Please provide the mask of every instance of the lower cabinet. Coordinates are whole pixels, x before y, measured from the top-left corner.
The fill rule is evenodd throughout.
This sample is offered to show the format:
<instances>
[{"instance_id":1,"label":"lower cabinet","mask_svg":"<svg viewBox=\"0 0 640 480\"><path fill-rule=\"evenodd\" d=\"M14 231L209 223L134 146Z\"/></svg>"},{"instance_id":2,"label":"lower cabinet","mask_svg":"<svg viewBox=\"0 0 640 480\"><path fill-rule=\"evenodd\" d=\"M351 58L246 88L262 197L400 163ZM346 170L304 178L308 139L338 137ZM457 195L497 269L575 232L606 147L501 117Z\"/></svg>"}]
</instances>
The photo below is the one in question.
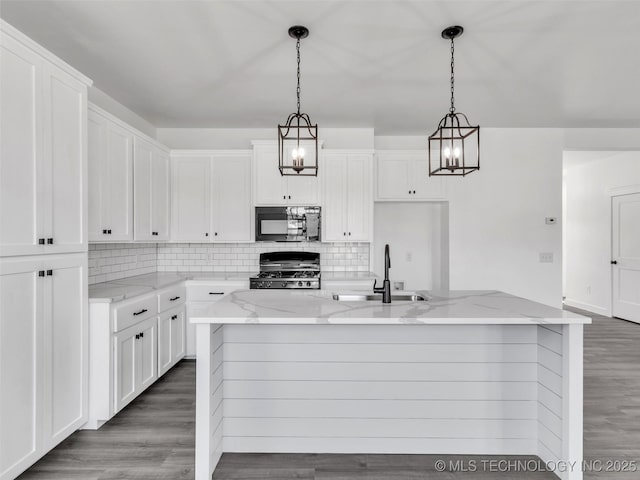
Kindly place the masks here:
<instances>
[{"instance_id":1,"label":"lower cabinet","mask_svg":"<svg viewBox=\"0 0 640 480\"><path fill-rule=\"evenodd\" d=\"M185 331L186 321L185 308L186 294L183 284L179 284L114 303L100 302L91 303L89 317L90 329L89 419L83 428L98 429L179 361L185 355Z\"/></svg>"},{"instance_id":2,"label":"lower cabinet","mask_svg":"<svg viewBox=\"0 0 640 480\"><path fill-rule=\"evenodd\" d=\"M87 419L88 352L87 347L87 254L47 255L48 256L8 258L0 260L0 480L14 478L81 426Z\"/></svg>"},{"instance_id":3,"label":"lower cabinet","mask_svg":"<svg viewBox=\"0 0 640 480\"><path fill-rule=\"evenodd\" d=\"M123 331L119 332L114 336L115 374L115 407L118 412L135 398L158 378L158 341L157 336L158 326L156 317L152 317Z\"/></svg>"}]
</instances>

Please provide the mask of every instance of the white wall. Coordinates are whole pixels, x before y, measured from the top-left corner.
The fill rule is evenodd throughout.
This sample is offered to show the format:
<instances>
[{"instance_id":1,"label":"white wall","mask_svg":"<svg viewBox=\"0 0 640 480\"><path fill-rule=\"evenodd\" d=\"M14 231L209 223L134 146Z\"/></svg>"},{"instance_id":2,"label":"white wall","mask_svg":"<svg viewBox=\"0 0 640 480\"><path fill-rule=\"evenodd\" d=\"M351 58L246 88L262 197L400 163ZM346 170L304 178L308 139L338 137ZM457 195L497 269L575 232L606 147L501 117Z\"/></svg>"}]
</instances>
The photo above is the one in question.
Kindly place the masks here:
<instances>
[{"instance_id":1,"label":"white wall","mask_svg":"<svg viewBox=\"0 0 640 480\"><path fill-rule=\"evenodd\" d=\"M565 237L565 286L566 304L604 315L611 315L611 190L620 187L635 185L640 186L640 152L565 152L565 177L566 199Z\"/></svg>"},{"instance_id":2,"label":"white wall","mask_svg":"<svg viewBox=\"0 0 640 480\"><path fill-rule=\"evenodd\" d=\"M374 242L373 257L374 271L379 277L384 278L384 246L389 243L391 261L390 278L392 282L403 281L405 290L432 289L444 289L448 278L442 278L442 264L447 263L448 259L443 250L443 238L447 233L443 227L443 204L435 202L430 203L390 202L386 203L376 202L374 209Z\"/></svg>"},{"instance_id":3,"label":"white wall","mask_svg":"<svg viewBox=\"0 0 640 480\"><path fill-rule=\"evenodd\" d=\"M255 128L251 129L231 128L157 128L157 139L172 149L247 149L252 148L251 140L277 140L277 126L274 122L273 128ZM374 131L370 128L330 128L318 127L318 138L323 141L323 147L336 149L341 148L355 148L372 149L374 142Z\"/></svg>"},{"instance_id":4,"label":"white wall","mask_svg":"<svg viewBox=\"0 0 640 480\"><path fill-rule=\"evenodd\" d=\"M88 97L89 101L110 113L125 122L153 138L157 138L156 127L137 114L93 85L88 91Z\"/></svg>"}]
</instances>

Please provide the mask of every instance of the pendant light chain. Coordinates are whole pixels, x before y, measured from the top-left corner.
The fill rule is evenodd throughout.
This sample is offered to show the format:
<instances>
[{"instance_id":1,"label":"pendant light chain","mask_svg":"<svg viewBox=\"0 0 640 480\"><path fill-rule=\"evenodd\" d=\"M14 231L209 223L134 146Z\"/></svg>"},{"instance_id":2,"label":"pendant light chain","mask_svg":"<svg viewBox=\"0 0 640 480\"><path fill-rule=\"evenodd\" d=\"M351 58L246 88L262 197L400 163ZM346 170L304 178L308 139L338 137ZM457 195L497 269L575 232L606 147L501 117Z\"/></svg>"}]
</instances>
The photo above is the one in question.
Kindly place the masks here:
<instances>
[{"instance_id":1,"label":"pendant light chain","mask_svg":"<svg viewBox=\"0 0 640 480\"><path fill-rule=\"evenodd\" d=\"M454 98L454 40L455 39L451 38L451 65L450 63L451 71L450 83L451 85L450 89L451 91L451 101L450 112L451 114L455 113Z\"/></svg>"},{"instance_id":2,"label":"pendant light chain","mask_svg":"<svg viewBox=\"0 0 640 480\"><path fill-rule=\"evenodd\" d=\"M300 84L300 39L298 38L296 43L297 57L297 112L299 116L300 114L300 95L301 91Z\"/></svg>"}]
</instances>

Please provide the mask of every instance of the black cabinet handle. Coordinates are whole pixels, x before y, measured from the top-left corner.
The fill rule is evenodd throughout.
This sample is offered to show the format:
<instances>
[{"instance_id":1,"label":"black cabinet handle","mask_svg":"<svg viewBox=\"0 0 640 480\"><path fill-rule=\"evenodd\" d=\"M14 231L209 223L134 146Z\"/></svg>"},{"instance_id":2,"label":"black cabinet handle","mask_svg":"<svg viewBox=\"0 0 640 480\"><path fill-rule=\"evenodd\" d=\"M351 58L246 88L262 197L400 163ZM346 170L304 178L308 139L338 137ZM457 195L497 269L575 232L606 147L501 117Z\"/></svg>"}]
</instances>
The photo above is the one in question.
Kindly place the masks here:
<instances>
[{"instance_id":1,"label":"black cabinet handle","mask_svg":"<svg viewBox=\"0 0 640 480\"><path fill-rule=\"evenodd\" d=\"M209 233L205 233L205 236L208 237L209 235Z\"/></svg>"},{"instance_id":2,"label":"black cabinet handle","mask_svg":"<svg viewBox=\"0 0 640 480\"><path fill-rule=\"evenodd\" d=\"M113 233L112 232L111 229L108 229L107 232L109 234Z\"/></svg>"},{"instance_id":3,"label":"black cabinet handle","mask_svg":"<svg viewBox=\"0 0 640 480\"><path fill-rule=\"evenodd\" d=\"M286 199L286 195L283 195L283 199Z\"/></svg>"},{"instance_id":4,"label":"black cabinet handle","mask_svg":"<svg viewBox=\"0 0 640 480\"><path fill-rule=\"evenodd\" d=\"M52 245L54 243L53 238L48 238L47 240L47 244Z\"/></svg>"},{"instance_id":5,"label":"black cabinet handle","mask_svg":"<svg viewBox=\"0 0 640 480\"><path fill-rule=\"evenodd\" d=\"M171 318L171 320L175 320L179 317L177 315L173 315Z\"/></svg>"},{"instance_id":6,"label":"black cabinet handle","mask_svg":"<svg viewBox=\"0 0 640 480\"><path fill-rule=\"evenodd\" d=\"M415 194L416 194L416 192L414 189L412 193Z\"/></svg>"},{"instance_id":7,"label":"black cabinet handle","mask_svg":"<svg viewBox=\"0 0 640 480\"><path fill-rule=\"evenodd\" d=\"M343 232L343 236L346 236L346 232Z\"/></svg>"},{"instance_id":8,"label":"black cabinet handle","mask_svg":"<svg viewBox=\"0 0 640 480\"><path fill-rule=\"evenodd\" d=\"M181 298L180 296L178 296L168 299L172 302L177 300Z\"/></svg>"},{"instance_id":9,"label":"black cabinet handle","mask_svg":"<svg viewBox=\"0 0 640 480\"><path fill-rule=\"evenodd\" d=\"M137 341L140 337L140 335L138 334L137 335L136 333L135 338Z\"/></svg>"},{"instance_id":10,"label":"black cabinet handle","mask_svg":"<svg viewBox=\"0 0 640 480\"><path fill-rule=\"evenodd\" d=\"M51 270L47 270L46 272L47 276L53 276L53 271Z\"/></svg>"},{"instance_id":11,"label":"black cabinet handle","mask_svg":"<svg viewBox=\"0 0 640 480\"><path fill-rule=\"evenodd\" d=\"M289 194L288 199L291 199L291 196Z\"/></svg>"},{"instance_id":12,"label":"black cabinet handle","mask_svg":"<svg viewBox=\"0 0 640 480\"><path fill-rule=\"evenodd\" d=\"M38 276L40 277L44 277L45 275L45 271L43 270L39 271L38 272Z\"/></svg>"},{"instance_id":13,"label":"black cabinet handle","mask_svg":"<svg viewBox=\"0 0 640 480\"><path fill-rule=\"evenodd\" d=\"M105 229L103 229L102 233L105 234L107 234L107 230Z\"/></svg>"},{"instance_id":14,"label":"black cabinet handle","mask_svg":"<svg viewBox=\"0 0 640 480\"><path fill-rule=\"evenodd\" d=\"M141 339L142 338L144 337L144 333L142 332L139 334Z\"/></svg>"},{"instance_id":15,"label":"black cabinet handle","mask_svg":"<svg viewBox=\"0 0 640 480\"><path fill-rule=\"evenodd\" d=\"M216 232L214 232L214 236L218 236L218 233Z\"/></svg>"},{"instance_id":16,"label":"black cabinet handle","mask_svg":"<svg viewBox=\"0 0 640 480\"><path fill-rule=\"evenodd\" d=\"M136 316L144 313L148 311L147 309L142 309L142 310L138 312L134 312L133 315Z\"/></svg>"},{"instance_id":17,"label":"black cabinet handle","mask_svg":"<svg viewBox=\"0 0 640 480\"><path fill-rule=\"evenodd\" d=\"M410 189L408 192L410 195L412 193Z\"/></svg>"},{"instance_id":18,"label":"black cabinet handle","mask_svg":"<svg viewBox=\"0 0 640 480\"><path fill-rule=\"evenodd\" d=\"M610 263L613 265L616 265L618 262L616 260L612 260Z\"/></svg>"},{"instance_id":19,"label":"black cabinet handle","mask_svg":"<svg viewBox=\"0 0 640 480\"><path fill-rule=\"evenodd\" d=\"M209 295L224 295L224 292L209 292Z\"/></svg>"},{"instance_id":20,"label":"black cabinet handle","mask_svg":"<svg viewBox=\"0 0 640 480\"><path fill-rule=\"evenodd\" d=\"M38 238L38 244L41 245L45 245L45 240L44 238L40 238L39 240Z\"/></svg>"}]
</instances>

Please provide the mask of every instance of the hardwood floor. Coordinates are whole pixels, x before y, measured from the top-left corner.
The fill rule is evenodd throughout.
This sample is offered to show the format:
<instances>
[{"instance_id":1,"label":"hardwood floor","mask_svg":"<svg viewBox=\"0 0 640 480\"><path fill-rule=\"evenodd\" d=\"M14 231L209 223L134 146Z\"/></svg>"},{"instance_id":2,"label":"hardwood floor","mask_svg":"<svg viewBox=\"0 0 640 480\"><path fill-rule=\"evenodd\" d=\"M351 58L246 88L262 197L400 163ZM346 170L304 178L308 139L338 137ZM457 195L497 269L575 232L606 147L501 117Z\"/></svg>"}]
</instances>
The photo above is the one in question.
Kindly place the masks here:
<instances>
[{"instance_id":1,"label":"hardwood floor","mask_svg":"<svg viewBox=\"0 0 640 480\"><path fill-rule=\"evenodd\" d=\"M21 476L19 480L125 480L172 480L193 479L195 412L195 362L183 361L98 431L78 431L62 443ZM594 317L594 324L585 327L584 403L585 459L592 471L585 471L585 479L638 480L639 472L615 472L619 465L606 462L618 460L635 461L640 471L640 325L577 311ZM431 480L510 479L557 479L550 472L508 473L501 474L490 471L436 473L435 459L469 462L474 459L479 467L483 459L500 457L424 455L238 454L224 454L214 476L214 480L303 479L332 480L389 480L412 479Z\"/></svg>"}]
</instances>

